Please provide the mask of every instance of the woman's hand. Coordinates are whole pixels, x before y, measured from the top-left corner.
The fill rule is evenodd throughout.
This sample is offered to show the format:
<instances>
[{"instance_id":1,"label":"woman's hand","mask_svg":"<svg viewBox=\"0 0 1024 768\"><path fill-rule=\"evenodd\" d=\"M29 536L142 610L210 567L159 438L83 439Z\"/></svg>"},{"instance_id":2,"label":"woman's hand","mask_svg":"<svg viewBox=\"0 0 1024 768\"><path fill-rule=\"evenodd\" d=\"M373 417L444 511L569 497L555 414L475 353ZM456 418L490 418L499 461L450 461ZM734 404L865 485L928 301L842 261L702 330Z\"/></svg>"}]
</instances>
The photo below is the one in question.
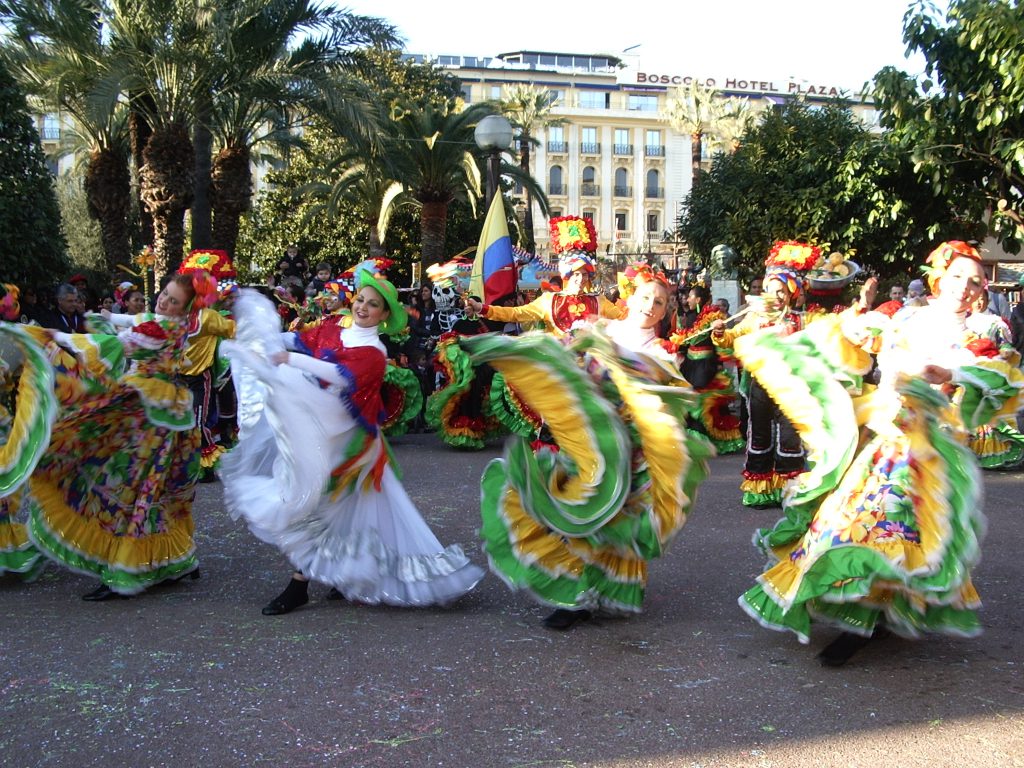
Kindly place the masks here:
<instances>
[{"instance_id":1,"label":"woman's hand","mask_svg":"<svg viewBox=\"0 0 1024 768\"><path fill-rule=\"evenodd\" d=\"M484 305L479 301L468 296L465 300L465 306L467 313L473 316L479 316L481 313Z\"/></svg>"},{"instance_id":2,"label":"woman's hand","mask_svg":"<svg viewBox=\"0 0 1024 768\"><path fill-rule=\"evenodd\" d=\"M949 369L935 365L929 364L924 366L921 376L929 383L936 385L949 383L952 379L954 373Z\"/></svg>"},{"instance_id":3,"label":"woman's hand","mask_svg":"<svg viewBox=\"0 0 1024 768\"><path fill-rule=\"evenodd\" d=\"M284 364L288 362L289 351L281 350L271 353L268 357L269 362L276 366Z\"/></svg>"},{"instance_id":4,"label":"woman's hand","mask_svg":"<svg viewBox=\"0 0 1024 768\"><path fill-rule=\"evenodd\" d=\"M99 313L105 320L110 321L112 315L111 311L103 307L99 312Z\"/></svg>"},{"instance_id":5,"label":"woman's hand","mask_svg":"<svg viewBox=\"0 0 1024 768\"><path fill-rule=\"evenodd\" d=\"M712 322L710 327L712 334L716 335L720 334L724 331L725 327L725 322L721 319L717 319Z\"/></svg>"}]
</instances>

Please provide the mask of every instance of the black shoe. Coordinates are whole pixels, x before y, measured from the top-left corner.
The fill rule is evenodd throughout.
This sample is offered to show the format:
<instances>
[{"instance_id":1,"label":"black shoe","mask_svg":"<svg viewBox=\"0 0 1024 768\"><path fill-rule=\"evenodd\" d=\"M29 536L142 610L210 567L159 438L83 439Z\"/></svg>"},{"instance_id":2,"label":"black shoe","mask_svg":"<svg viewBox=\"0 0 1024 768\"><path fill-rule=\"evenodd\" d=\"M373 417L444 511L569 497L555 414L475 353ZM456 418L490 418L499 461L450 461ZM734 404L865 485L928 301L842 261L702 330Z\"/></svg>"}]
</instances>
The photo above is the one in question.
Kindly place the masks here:
<instances>
[{"instance_id":1,"label":"black shoe","mask_svg":"<svg viewBox=\"0 0 1024 768\"><path fill-rule=\"evenodd\" d=\"M208 483L217 482L218 479L213 469L209 469L202 472L199 478L198 483Z\"/></svg>"},{"instance_id":2,"label":"black shoe","mask_svg":"<svg viewBox=\"0 0 1024 768\"><path fill-rule=\"evenodd\" d=\"M859 650L869 643L872 638L847 632L843 632L819 653L818 657L822 665L828 667L842 667Z\"/></svg>"},{"instance_id":3,"label":"black shoe","mask_svg":"<svg viewBox=\"0 0 1024 768\"><path fill-rule=\"evenodd\" d=\"M201 571L197 568L187 573L176 577L175 577L170 580L173 583L177 583L182 581L186 579L193 580L199 580L201 577Z\"/></svg>"},{"instance_id":4,"label":"black shoe","mask_svg":"<svg viewBox=\"0 0 1024 768\"><path fill-rule=\"evenodd\" d=\"M262 614L268 616L286 614L308 603L308 582L293 578L283 592L269 603L262 610Z\"/></svg>"},{"instance_id":5,"label":"black shoe","mask_svg":"<svg viewBox=\"0 0 1024 768\"><path fill-rule=\"evenodd\" d=\"M591 612L587 610L577 610L557 609L544 619L542 623L544 627L551 629L562 631L569 629L578 622L591 619Z\"/></svg>"},{"instance_id":6,"label":"black shoe","mask_svg":"<svg viewBox=\"0 0 1024 768\"><path fill-rule=\"evenodd\" d=\"M325 599L333 601L346 600L345 596L335 587L331 587L331 588L327 594Z\"/></svg>"},{"instance_id":7,"label":"black shoe","mask_svg":"<svg viewBox=\"0 0 1024 768\"><path fill-rule=\"evenodd\" d=\"M82 596L82 600L96 602L103 601L129 599L129 596L118 593L112 590L106 584L101 584L98 588Z\"/></svg>"}]
</instances>

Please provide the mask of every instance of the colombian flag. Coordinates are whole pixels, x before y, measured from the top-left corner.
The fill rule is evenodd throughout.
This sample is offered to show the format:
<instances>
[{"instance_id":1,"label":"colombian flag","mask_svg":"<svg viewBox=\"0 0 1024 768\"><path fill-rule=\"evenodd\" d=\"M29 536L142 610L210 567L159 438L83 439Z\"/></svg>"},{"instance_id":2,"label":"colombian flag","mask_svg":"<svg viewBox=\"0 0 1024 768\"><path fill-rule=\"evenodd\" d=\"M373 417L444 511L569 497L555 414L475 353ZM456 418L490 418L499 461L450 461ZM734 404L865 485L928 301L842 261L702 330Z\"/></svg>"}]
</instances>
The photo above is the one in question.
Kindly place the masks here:
<instances>
[{"instance_id":1,"label":"colombian flag","mask_svg":"<svg viewBox=\"0 0 1024 768\"><path fill-rule=\"evenodd\" d=\"M505 213L503 197L500 192L494 196L484 222L483 228L478 244L470 281L469 294L480 297L484 303L494 303L515 292L517 284L517 275Z\"/></svg>"}]
</instances>

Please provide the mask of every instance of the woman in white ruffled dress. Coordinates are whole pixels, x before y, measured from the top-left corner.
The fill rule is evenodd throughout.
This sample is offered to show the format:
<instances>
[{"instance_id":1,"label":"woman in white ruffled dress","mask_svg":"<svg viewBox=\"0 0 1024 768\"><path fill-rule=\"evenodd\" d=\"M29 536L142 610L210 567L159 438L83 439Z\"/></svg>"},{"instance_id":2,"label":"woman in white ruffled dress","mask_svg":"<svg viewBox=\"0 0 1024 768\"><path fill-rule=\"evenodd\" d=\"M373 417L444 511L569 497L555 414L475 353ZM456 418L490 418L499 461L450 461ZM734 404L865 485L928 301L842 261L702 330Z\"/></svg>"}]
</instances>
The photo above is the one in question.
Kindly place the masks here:
<instances>
[{"instance_id":1,"label":"woman in white ruffled dress","mask_svg":"<svg viewBox=\"0 0 1024 768\"><path fill-rule=\"evenodd\" d=\"M239 388L240 443L222 461L221 475L228 507L234 517L244 517L251 530L261 539L278 547L296 570L285 590L262 610L265 615L285 614L308 602L308 582L312 580L331 585L330 598L399 606L445 605L471 590L485 573L470 562L458 545L443 547L410 500L392 468L392 458L378 424L382 411L381 389L386 365L386 351L377 334L399 332L407 319L393 284L366 269L359 269L350 327L342 327L342 316L327 317L320 325L299 333L280 334L274 306L258 293L244 291L236 306L237 342L226 345Z\"/></svg>"}]
</instances>

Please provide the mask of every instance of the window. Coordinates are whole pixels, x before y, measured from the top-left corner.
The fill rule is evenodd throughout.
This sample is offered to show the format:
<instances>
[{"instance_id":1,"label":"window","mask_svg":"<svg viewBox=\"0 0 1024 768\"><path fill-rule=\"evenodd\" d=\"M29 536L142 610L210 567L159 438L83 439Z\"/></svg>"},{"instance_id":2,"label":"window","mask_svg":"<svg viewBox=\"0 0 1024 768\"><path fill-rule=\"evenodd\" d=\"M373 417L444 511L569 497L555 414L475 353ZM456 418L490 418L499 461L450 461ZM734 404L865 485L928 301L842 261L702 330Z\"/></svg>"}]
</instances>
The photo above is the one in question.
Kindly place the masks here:
<instances>
[{"instance_id":1,"label":"window","mask_svg":"<svg viewBox=\"0 0 1024 768\"><path fill-rule=\"evenodd\" d=\"M614 195L618 197L629 197L633 193L629 184L629 171L625 168L618 168L615 170L614 185Z\"/></svg>"},{"instance_id":2,"label":"window","mask_svg":"<svg viewBox=\"0 0 1024 768\"><path fill-rule=\"evenodd\" d=\"M45 115L43 119L42 134L41 138L45 141L54 141L60 139L60 120L58 115L52 113Z\"/></svg>"},{"instance_id":3,"label":"window","mask_svg":"<svg viewBox=\"0 0 1024 768\"><path fill-rule=\"evenodd\" d=\"M565 152L567 148L565 141L564 130L562 126L552 126L548 128L548 151L553 152Z\"/></svg>"},{"instance_id":4,"label":"window","mask_svg":"<svg viewBox=\"0 0 1024 768\"><path fill-rule=\"evenodd\" d=\"M581 130L581 138L580 151L584 153L596 154L600 152L600 147L597 136L597 127L583 127Z\"/></svg>"},{"instance_id":5,"label":"window","mask_svg":"<svg viewBox=\"0 0 1024 768\"><path fill-rule=\"evenodd\" d=\"M581 194L585 196L595 196L599 195L599 188L596 182L596 169L592 166L585 166L582 170L582 179Z\"/></svg>"},{"instance_id":6,"label":"window","mask_svg":"<svg viewBox=\"0 0 1024 768\"><path fill-rule=\"evenodd\" d=\"M596 212L592 209L585 209L582 213L582 217L587 220L591 221L593 223L595 220Z\"/></svg>"},{"instance_id":7,"label":"window","mask_svg":"<svg viewBox=\"0 0 1024 768\"><path fill-rule=\"evenodd\" d=\"M627 213L623 211L618 211L614 213L615 219L615 230L618 232L626 231L627 227Z\"/></svg>"},{"instance_id":8,"label":"window","mask_svg":"<svg viewBox=\"0 0 1024 768\"><path fill-rule=\"evenodd\" d=\"M657 112L658 108L658 97L654 95L643 95L631 94L628 99L628 109L632 111Z\"/></svg>"},{"instance_id":9,"label":"window","mask_svg":"<svg viewBox=\"0 0 1024 768\"><path fill-rule=\"evenodd\" d=\"M563 172L561 166L554 165L549 170L549 194L553 194L560 195L565 194L565 190L563 178Z\"/></svg>"},{"instance_id":10,"label":"window","mask_svg":"<svg viewBox=\"0 0 1024 768\"><path fill-rule=\"evenodd\" d=\"M614 133L614 154L619 155L631 155L633 151L631 140L631 131L628 129L615 128Z\"/></svg>"},{"instance_id":11,"label":"window","mask_svg":"<svg viewBox=\"0 0 1024 768\"><path fill-rule=\"evenodd\" d=\"M650 157L664 157L665 153L662 141L662 131L654 129L648 129L645 133L645 156Z\"/></svg>"},{"instance_id":12,"label":"window","mask_svg":"<svg viewBox=\"0 0 1024 768\"><path fill-rule=\"evenodd\" d=\"M500 100L502 97L502 85L492 85L490 88L490 100Z\"/></svg>"},{"instance_id":13,"label":"window","mask_svg":"<svg viewBox=\"0 0 1024 768\"><path fill-rule=\"evenodd\" d=\"M555 106L563 104L565 100L565 89L548 89L548 97L549 103L553 106Z\"/></svg>"},{"instance_id":14,"label":"window","mask_svg":"<svg viewBox=\"0 0 1024 768\"><path fill-rule=\"evenodd\" d=\"M582 179L584 183L594 183L596 180L596 169L592 166L587 166L583 168L582 175Z\"/></svg>"},{"instance_id":15,"label":"window","mask_svg":"<svg viewBox=\"0 0 1024 768\"><path fill-rule=\"evenodd\" d=\"M464 103L472 103L472 88L467 85L461 85L461 92Z\"/></svg>"},{"instance_id":16,"label":"window","mask_svg":"<svg viewBox=\"0 0 1024 768\"><path fill-rule=\"evenodd\" d=\"M608 109L610 97L608 92L600 91L581 90L579 95L578 106L584 109Z\"/></svg>"},{"instance_id":17,"label":"window","mask_svg":"<svg viewBox=\"0 0 1024 768\"><path fill-rule=\"evenodd\" d=\"M564 214L560 208L550 208L550 218L559 218Z\"/></svg>"},{"instance_id":18,"label":"window","mask_svg":"<svg viewBox=\"0 0 1024 768\"><path fill-rule=\"evenodd\" d=\"M647 222L646 231L650 233L659 231L659 214L656 212L647 212Z\"/></svg>"},{"instance_id":19,"label":"window","mask_svg":"<svg viewBox=\"0 0 1024 768\"><path fill-rule=\"evenodd\" d=\"M659 198L663 197L663 191L660 186L660 173L657 169L652 169L647 172L645 182L645 197L650 198Z\"/></svg>"}]
</instances>

